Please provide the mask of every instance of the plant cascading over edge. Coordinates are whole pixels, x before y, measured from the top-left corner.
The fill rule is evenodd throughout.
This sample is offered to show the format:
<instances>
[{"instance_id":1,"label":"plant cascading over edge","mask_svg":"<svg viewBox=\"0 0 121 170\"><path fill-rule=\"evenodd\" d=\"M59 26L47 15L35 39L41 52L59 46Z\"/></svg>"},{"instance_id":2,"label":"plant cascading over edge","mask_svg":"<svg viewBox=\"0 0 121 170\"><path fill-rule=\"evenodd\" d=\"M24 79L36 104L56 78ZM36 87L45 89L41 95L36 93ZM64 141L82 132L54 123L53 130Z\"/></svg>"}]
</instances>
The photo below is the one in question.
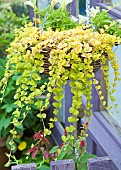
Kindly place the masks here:
<instances>
[{"instance_id":1,"label":"plant cascading over edge","mask_svg":"<svg viewBox=\"0 0 121 170\"><path fill-rule=\"evenodd\" d=\"M98 80L95 79L95 73L97 64L103 70L106 82L107 88L110 92L110 96L113 101L113 96L112 96L116 83L119 79L118 62L112 49L115 43L120 44L121 40L120 38L112 35L107 34L103 31L99 33L95 31L87 25L87 26L82 25L72 29L68 30L60 31L53 31L49 28L45 31L41 32L39 28L35 27L30 22L29 24L16 31L16 37L7 51L9 53L7 57L8 59L6 66L6 69L4 77L0 83L2 97L1 98L1 102L3 98L9 78L15 74L17 74L19 78L17 79L16 84L18 87L14 96L15 100L16 109L13 113L13 119L11 123L13 124L13 128L10 132L13 136L14 139L17 135L16 131L16 127L20 125L24 120L28 113L31 109L31 104L32 104L39 108L41 112L37 115L42 121L46 118L46 114L42 112L48 105L50 101L50 97L53 92L55 101L53 102L54 110L54 117L50 118L49 126L48 130L44 125L44 129L43 129L45 136L51 134L51 130L54 126L54 122L57 121L58 113L61 106L61 101L64 97L63 92L63 85L67 85L68 79L70 84L72 95L73 93L72 101L72 105L69 110L71 114L68 118L69 123L70 121L70 126L66 127L66 131L70 133L77 129L73 126L73 123L78 121L79 109L82 104L82 95L86 95L87 102L85 110L85 117L89 118L92 114L91 107L92 109L91 98L92 84L94 84L99 95L100 100L102 101L103 105L106 105L100 89L101 89ZM114 71L114 80L113 87L111 87L108 77L108 68L107 61L109 61ZM48 65L49 82L41 86L38 85L39 80L41 79L41 75L46 72L46 68ZM47 97L45 101L43 101L38 97L43 94L47 91ZM63 138L64 142L67 140L72 139L74 135L69 135ZM12 139L10 142L11 147L11 151L14 150L14 144Z\"/></svg>"}]
</instances>

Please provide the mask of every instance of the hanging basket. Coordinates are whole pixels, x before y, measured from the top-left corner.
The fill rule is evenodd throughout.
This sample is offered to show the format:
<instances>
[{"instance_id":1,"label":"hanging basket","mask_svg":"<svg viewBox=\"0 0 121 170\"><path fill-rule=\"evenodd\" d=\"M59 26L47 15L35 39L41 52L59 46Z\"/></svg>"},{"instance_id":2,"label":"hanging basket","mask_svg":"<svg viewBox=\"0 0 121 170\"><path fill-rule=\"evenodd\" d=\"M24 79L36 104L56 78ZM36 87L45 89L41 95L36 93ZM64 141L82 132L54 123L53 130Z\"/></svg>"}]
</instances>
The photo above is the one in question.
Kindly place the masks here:
<instances>
[{"instance_id":1,"label":"hanging basket","mask_svg":"<svg viewBox=\"0 0 121 170\"><path fill-rule=\"evenodd\" d=\"M43 48L43 51L40 53L44 55L44 60L43 58L44 62L44 73L48 75L49 77L49 66L51 66L51 65L48 60L50 56L51 48L49 47ZM93 72L95 73L100 69L101 65L100 59L96 61L92 61L91 66L93 66ZM82 57L82 63L84 59L81 55L80 55L79 56L81 59ZM68 69L71 67L66 68Z\"/></svg>"},{"instance_id":2,"label":"hanging basket","mask_svg":"<svg viewBox=\"0 0 121 170\"><path fill-rule=\"evenodd\" d=\"M74 29L62 31L61 32L57 31L48 30L41 33L38 29L32 27L35 32L35 37L33 38L30 34L30 38L26 37L24 38L25 40L25 47L28 46L25 50L26 53L28 49L32 54L33 52L33 57L38 52L44 55L44 59L43 57L44 63L44 73L48 75L49 76L50 69L49 68L51 65L50 61L49 63L49 58L52 57L52 61L54 58L57 59L57 63L55 60L55 65L57 64L59 55L58 50L63 53L63 49L64 51L64 55L72 55L72 60L71 57L67 59L67 63L68 62L64 68L70 70L71 68L71 63L73 63L73 59L75 63L76 59L74 59L74 55L78 56L79 60L77 58L78 65L82 63L85 63L84 67L86 67L85 59L89 60L89 65L94 67L93 68L93 72L96 73L101 67L102 59L103 57L107 58L109 56L105 56L105 54L107 55L108 54L106 48L109 44L109 43L106 38L113 38L108 36L110 35L105 34L105 42L103 42L103 40L102 35L97 32L94 34L91 29L84 29L81 26ZM30 39L31 41L31 46L28 40ZM98 53L99 55L100 56L95 57ZM89 58L88 54L91 54ZM36 48L37 46L37 50L35 50ZM102 64L105 64L105 60L104 63ZM16 42L19 43L19 42L20 41ZM20 39L21 41L21 36ZM79 48L77 47L80 46ZM66 62L66 57L65 60Z\"/></svg>"}]
</instances>

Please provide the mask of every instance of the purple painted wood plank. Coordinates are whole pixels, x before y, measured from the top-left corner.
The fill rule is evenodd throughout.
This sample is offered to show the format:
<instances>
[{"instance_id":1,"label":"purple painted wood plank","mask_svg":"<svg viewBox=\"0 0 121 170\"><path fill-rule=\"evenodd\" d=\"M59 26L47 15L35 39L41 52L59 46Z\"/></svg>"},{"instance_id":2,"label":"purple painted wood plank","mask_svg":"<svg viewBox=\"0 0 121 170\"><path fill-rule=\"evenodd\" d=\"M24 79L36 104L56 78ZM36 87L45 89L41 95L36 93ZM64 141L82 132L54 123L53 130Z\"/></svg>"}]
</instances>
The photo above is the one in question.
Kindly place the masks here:
<instances>
[{"instance_id":1,"label":"purple painted wood plank","mask_svg":"<svg viewBox=\"0 0 121 170\"><path fill-rule=\"evenodd\" d=\"M70 125L69 121L68 123L68 118L71 114L70 115L69 109L72 105L72 98L73 94L71 93L71 89L69 84L69 80L68 82L65 86L65 127Z\"/></svg>"},{"instance_id":2,"label":"purple painted wood plank","mask_svg":"<svg viewBox=\"0 0 121 170\"><path fill-rule=\"evenodd\" d=\"M73 0L72 4L72 8L71 15L76 16L76 12L77 14L76 9L76 0Z\"/></svg>"},{"instance_id":3,"label":"purple painted wood plank","mask_svg":"<svg viewBox=\"0 0 121 170\"><path fill-rule=\"evenodd\" d=\"M110 136L120 148L121 150L121 138L117 132L116 129L113 128L112 125L110 125L108 121L107 121L103 115L98 112L95 112L95 117L96 119L101 125ZM105 112L104 110L103 112Z\"/></svg>"},{"instance_id":4,"label":"purple painted wood plank","mask_svg":"<svg viewBox=\"0 0 121 170\"><path fill-rule=\"evenodd\" d=\"M121 19L121 11L117 9L113 8L110 10L109 9L109 13L113 19ZM96 6L100 6L100 9L107 9L107 5L103 3L97 3L93 5Z\"/></svg>"},{"instance_id":5,"label":"purple painted wood plank","mask_svg":"<svg viewBox=\"0 0 121 170\"><path fill-rule=\"evenodd\" d=\"M31 163L29 164L24 164L12 166L12 169L10 170L36 170L36 163Z\"/></svg>"},{"instance_id":6,"label":"purple painted wood plank","mask_svg":"<svg viewBox=\"0 0 121 170\"><path fill-rule=\"evenodd\" d=\"M88 129L89 133L87 145L90 140L90 138L93 140L96 145L96 151L98 147L99 148L100 145L100 150L105 152L102 154L104 155L97 155L99 156L103 156L107 155L110 156L111 159L113 163L114 168L112 169L115 170L121 170L121 149L117 144L112 138L110 134L104 129L102 125L95 117L91 117L91 121L89 125L89 131ZM99 111L98 114L100 114ZM109 126L111 126L110 123Z\"/></svg>"},{"instance_id":7,"label":"purple painted wood plank","mask_svg":"<svg viewBox=\"0 0 121 170\"><path fill-rule=\"evenodd\" d=\"M51 135L53 139L57 146L58 145L59 145L63 143L62 139L61 138L62 135L64 135L64 130L60 122L58 121L54 123L54 128L52 130L52 134Z\"/></svg>"},{"instance_id":8,"label":"purple painted wood plank","mask_svg":"<svg viewBox=\"0 0 121 170\"><path fill-rule=\"evenodd\" d=\"M31 22L33 22L34 12L33 8L31 7L29 7L29 9L30 15L29 13L30 17Z\"/></svg>"},{"instance_id":9,"label":"purple painted wood plank","mask_svg":"<svg viewBox=\"0 0 121 170\"><path fill-rule=\"evenodd\" d=\"M50 170L74 170L74 161L72 160L58 160L56 161L51 161L50 166Z\"/></svg>"},{"instance_id":10,"label":"purple painted wood plank","mask_svg":"<svg viewBox=\"0 0 121 170\"><path fill-rule=\"evenodd\" d=\"M99 111L100 103L99 97L97 92L93 84L92 89L92 98L91 103L93 104L92 111L94 112L95 111ZM98 70L95 74L95 78L99 81L100 79L100 70Z\"/></svg>"},{"instance_id":11,"label":"purple painted wood plank","mask_svg":"<svg viewBox=\"0 0 121 170\"><path fill-rule=\"evenodd\" d=\"M88 160L88 170L113 170L112 165L112 163L111 159L107 156L105 157L93 158Z\"/></svg>"},{"instance_id":12,"label":"purple painted wood plank","mask_svg":"<svg viewBox=\"0 0 121 170\"><path fill-rule=\"evenodd\" d=\"M109 9L109 13L113 19L121 19L121 11L117 9L113 8L110 10ZM92 6L96 7L94 6L100 6L101 9L107 9L107 5L103 3L102 4L102 0L90 0L90 4L91 8Z\"/></svg>"},{"instance_id":13,"label":"purple painted wood plank","mask_svg":"<svg viewBox=\"0 0 121 170\"><path fill-rule=\"evenodd\" d=\"M90 7L95 6L98 4L96 3L101 1L98 0L90 0Z\"/></svg>"}]
</instances>

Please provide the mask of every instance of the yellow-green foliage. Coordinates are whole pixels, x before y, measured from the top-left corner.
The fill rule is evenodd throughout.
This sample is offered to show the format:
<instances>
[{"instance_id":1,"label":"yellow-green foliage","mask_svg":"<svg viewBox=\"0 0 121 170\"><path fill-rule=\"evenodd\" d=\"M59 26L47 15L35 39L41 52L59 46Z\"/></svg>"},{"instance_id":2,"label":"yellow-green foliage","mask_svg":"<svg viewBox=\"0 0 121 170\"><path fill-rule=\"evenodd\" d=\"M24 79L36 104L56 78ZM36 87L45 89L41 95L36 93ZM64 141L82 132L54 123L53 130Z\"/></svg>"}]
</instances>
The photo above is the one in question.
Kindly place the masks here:
<instances>
[{"instance_id":1,"label":"yellow-green foliage","mask_svg":"<svg viewBox=\"0 0 121 170\"><path fill-rule=\"evenodd\" d=\"M93 30L87 26L79 26L73 29L59 32L60 31L55 31L55 32L50 29L42 32L31 23L24 28L22 28L16 32L16 36L15 40L11 43L11 47L7 51L9 52L5 75L1 81L2 93L4 94L8 79L14 74L18 74L19 78L16 82L18 88L14 97L16 100L15 105L16 103L17 109L13 114L14 118L12 122L15 128L23 122L19 120L20 115L23 115L23 120L31 108L32 103L40 109L40 114L37 116L43 119L47 116L41 112L48 106L51 93L54 93L54 97L55 101L53 105L55 108L54 113L55 117L50 119L50 128L48 129L44 128L45 135L49 135L51 132L51 128L53 128L53 122L57 120L58 110L61 106L61 101L64 97L63 93L63 87L69 79L70 81L71 92L73 93L72 101L72 105L70 109L71 116L67 120L72 123L78 121L78 116L79 112L78 110L82 104L82 95L85 95L87 99L87 103L85 111L85 116L89 118L92 113L91 108L92 106L90 102L91 96L92 84L95 84L96 88L103 103L105 105L100 89L98 82L95 78L94 70L92 62L100 60L102 66L101 68L104 72L105 78L107 85L107 89L110 89L110 95L112 96L113 91L112 90L108 78L108 66L106 66L108 60L111 64L114 70L115 77L113 86L115 87L116 82L119 78L117 77L119 76L117 60L115 58L115 53L111 51L115 43L121 44L121 39L115 36L104 33L93 32ZM44 48L51 49L49 59L50 64L49 71L49 83L46 83L40 87L38 87L38 82L41 78L41 75L44 71L44 56L42 52ZM42 103L41 99L38 96L42 95L45 91L48 91L47 96L45 103ZM72 132L76 129L72 126L66 127L66 132ZM11 130L11 132L15 137L16 133ZM27 93L28 89L31 90L29 94Z\"/></svg>"}]
</instances>

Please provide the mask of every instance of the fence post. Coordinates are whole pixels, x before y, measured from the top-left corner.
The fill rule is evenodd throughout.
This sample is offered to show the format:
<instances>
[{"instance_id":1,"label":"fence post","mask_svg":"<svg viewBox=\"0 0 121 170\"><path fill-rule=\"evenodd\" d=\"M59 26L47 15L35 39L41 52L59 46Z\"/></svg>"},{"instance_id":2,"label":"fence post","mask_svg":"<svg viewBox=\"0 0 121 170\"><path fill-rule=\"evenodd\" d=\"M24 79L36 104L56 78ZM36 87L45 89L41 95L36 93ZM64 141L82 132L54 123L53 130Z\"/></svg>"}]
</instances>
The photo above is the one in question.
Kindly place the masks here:
<instances>
[{"instance_id":1,"label":"fence post","mask_svg":"<svg viewBox=\"0 0 121 170\"><path fill-rule=\"evenodd\" d=\"M74 161L72 160L58 160L56 161L51 161L50 166L50 170L74 170Z\"/></svg>"},{"instance_id":2,"label":"fence post","mask_svg":"<svg viewBox=\"0 0 121 170\"><path fill-rule=\"evenodd\" d=\"M36 170L36 163L30 163L28 164L23 164L12 166L12 169L10 170Z\"/></svg>"},{"instance_id":3,"label":"fence post","mask_svg":"<svg viewBox=\"0 0 121 170\"><path fill-rule=\"evenodd\" d=\"M92 158L91 157L88 161L88 170L114 170L112 166L112 163L111 159L107 156L104 157Z\"/></svg>"}]
</instances>

